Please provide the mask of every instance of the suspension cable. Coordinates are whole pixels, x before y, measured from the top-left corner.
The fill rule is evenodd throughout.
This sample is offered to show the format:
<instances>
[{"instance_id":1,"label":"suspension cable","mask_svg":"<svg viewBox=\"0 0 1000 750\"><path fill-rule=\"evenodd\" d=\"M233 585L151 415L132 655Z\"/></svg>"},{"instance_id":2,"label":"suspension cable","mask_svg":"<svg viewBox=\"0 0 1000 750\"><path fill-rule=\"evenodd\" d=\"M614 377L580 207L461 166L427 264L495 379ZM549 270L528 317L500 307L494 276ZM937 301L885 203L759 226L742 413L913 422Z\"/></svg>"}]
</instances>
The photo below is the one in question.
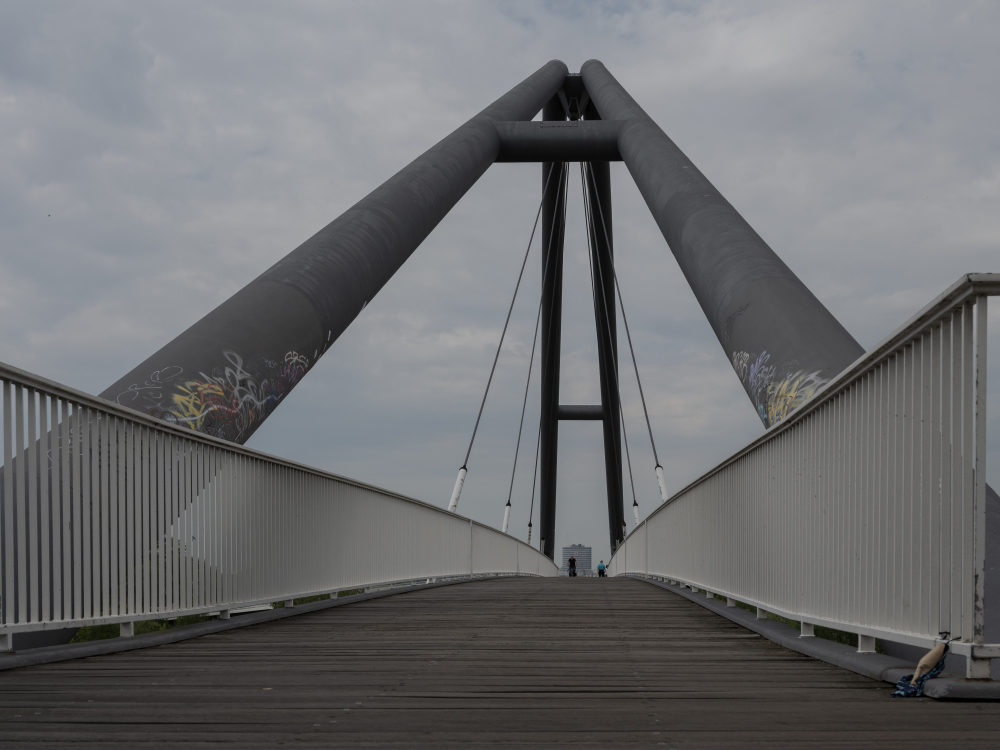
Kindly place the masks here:
<instances>
[{"instance_id":1,"label":"suspension cable","mask_svg":"<svg viewBox=\"0 0 1000 750\"><path fill-rule=\"evenodd\" d=\"M662 499L665 503L667 495L662 466L659 460L651 425L632 340L624 306L624 302L614 263L612 259L611 269L622 314L641 401L655 462L655 469ZM610 247L610 240L592 168L583 170L589 175L597 205L598 212L606 244Z\"/></svg>"},{"instance_id":2,"label":"suspension cable","mask_svg":"<svg viewBox=\"0 0 1000 750\"><path fill-rule=\"evenodd\" d=\"M566 205L568 197L568 189L561 192L561 208L551 225L546 259L543 269L542 289L539 302L538 316L540 316L544 297L544 292L550 266L548 259L551 254L552 243L557 226L564 237L565 229ZM543 415L540 413L538 433L536 441L536 450L528 528L528 545L531 543L533 508L538 472L541 430ZM561 178L561 184L568 188L568 164L563 163ZM546 341L550 337L555 316L550 316L546 328ZM544 552L543 546L544 540L540 534L539 541L540 551ZM560 198L557 192L557 203Z\"/></svg>"},{"instance_id":3,"label":"suspension cable","mask_svg":"<svg viewBox=\"0 0 1000 750\"><path fill-rule=\"evenodd\" d=\"M536 322L534 331L532 348L530 357L518 434L515 448L515 452L511 478L507 502L505 508L503 525L502 529L503 533L507 533L509 521L512 494L515 477L523 426L533 367L533 363L537 342L540 314L540 306L539 312L536 316Z\"/></svg>"},{"instance_id":4,"label":"suspension cable","mask_svg":"<svg viewBox=\"0 0 1000 750\"><path fill-rule=\"evenodd\" d=\"M528 534L527 543L530 547L531 541L533 510L538 468L538 462L540 447L541 419L540 414L538 434L536 441L536 452L532 487L531 502L529 512Z\"/></svg>"},{"instance_id":5,"label":"suspension cable","mask_svg":"<svg viewBox=\"0 0 1000 750\"><path fill-rule=\"evenodd\" d=\"M503 526L503 533L507 532L509 519L513 486L516 473L516 469L527 401L529 393L533 364L537 343L539 326L546 279L548 274L549 263L551 258L552 233L550 230L550 240L543 265L542 284L534 331L532 347L527 377L517 440L507 503L506 502ZM528 543L530 546L531 522L531 517L529 513L529 534ZM533 491L532 496L532 512L534 495Z\"/></svg>"},{"instance_id":6,"label":"suspension cable","mask_svg":"<svg viewBox=\"0 0 1000 750\"><path fill-rule=\"evenodd\" d=\"M592 207L587 194L587 182L584 176L584 164L581 162L581 185L583 193L584 216L585 216L589 264L593 295L596 303L597 295L597 283L594 265L595 248L591 234L591 227L596 231L596 227L593 223ZM604 359L611 359L611 365L614 369L616 399L618 403L625 449L633 500L633 510L638 526L638 507L627 439L624 410L622 406L620 391L620 382L617 358L610 356L610 351ZM604 303L605 321L608 333L610 333L610 321L606 297L602 286L601 292Z\"/></svg>"},{"instance_id":7,"label":"suspension cable","mask_svg":"<svg viewBox=\"0 0 1000 750\"><path fill-rule=\"evenodd\" d=\"M486 386L465 458L459 472L449 505L449 511L455 512L467 471L468 462L481 419L488 394L496 368L517 295L541 214L553 170L551 165L543 187L542 196L533 225L528 244L508 311ZM562 190L562 178L557 189Z\"/></svg>"}]
</instances>

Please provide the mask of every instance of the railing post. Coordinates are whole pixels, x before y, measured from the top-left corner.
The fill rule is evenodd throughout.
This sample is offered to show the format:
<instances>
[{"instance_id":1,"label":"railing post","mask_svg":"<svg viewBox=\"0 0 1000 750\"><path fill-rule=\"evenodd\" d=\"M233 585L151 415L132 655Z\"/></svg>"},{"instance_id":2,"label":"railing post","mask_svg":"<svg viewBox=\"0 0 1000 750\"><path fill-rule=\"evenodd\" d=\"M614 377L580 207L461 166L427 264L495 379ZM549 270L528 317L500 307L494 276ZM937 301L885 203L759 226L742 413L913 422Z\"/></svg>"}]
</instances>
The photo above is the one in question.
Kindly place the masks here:
<instances>
[{"instance_id":1,"label":"railing post","mask_svg":"<svg viewBox=\"0 0 1000 750\"><path fill-rule=\"evenodd\" d=\"M469 577L472 577L474 573L474 551L473 547L474 539L474 525L472 519L469 520L470 538L469 572Z\"/></svg>"},{"instance_id":2,"label":"railing post","mask_svg":"<svg viewBox=\"0 0 1000 750\"><path fill-rule=\"evenodd\" d=\"M973 612L972 642L978 644L984 643L985 615L985 559L986 537L986 444L987 408L987 296L976 296L976 329L975 394L975 462L973 512L974 546L973 563L975 568L972 572L974 589L972 598ZM985 660L985 677L989 676L989 661ZM969 670L973 669L973 658L969 655Z\"/></svg>"},{"instance_id":3,"label":"railing post","mask_svg":"<svg viewBox=\"0 0 1000 750\"><path fill-rule=\"evenodd\" d=\"M804 621L800 623L800 637L815 637L814 624L805 622Z\"/></svg>"},{"instance_id":4,"label":"railing post","mask_svg":"<svg viewBox=\"0 0 1000 750\"><path fill-rule=\"evenodd\" d=\"M295 604L294 603L294 599L286 599L284 603L286 608L294 608Z\"/></svg>"},{"instance_id":5,"label":"railing post","mask_svg":"<svg viewBox=\"0 0 1000 750\"><path fill-rule=\"evenodd\" d=\"M858 644L857 653L874 653L876 650L876 640L874 636L862 635L858 634Z\"/></svg>"},{"instance_id":6,"label":"railing post","mask_svg":"<svg viewBox=\"0 0 1000 750\"><path fill-rule=\"evenodd\" d=\"M4 636L4 650L7 652L12 653L14 652L13 639L13 633L6 633Z\"/></svg>"},{"instance_id":7,"label":"railing post","mask_svg":"<svg viewBox=\"0 0 1000 750\"><path fill-rule=\"evenodd\" d=\"M730 597L726 597L726 606L730 608L735 608L736 606L736 600Z\"/></svg>"},{"instance_id":8,"label":"railing post","mask_svg":"<svg viewBox=\"0 0 1000 750\"><path fill-rule=\"evenodd\" d=\"M231 613L230 609L222 609L219 615L219 619L226 620L230 619Z\"/></svg>"},{"instance_id":9,"label":"railing post","mask_svg":"<svg viewBox=\"0 0 1000 750\"><path fill-rule=\"evenodd\" d=\"M120 637L126 638L130 638L134 636L134 622L130 621L120 623Z\"/></svg>"},{"instance_id":10,"label":"railing post","mask_svg":"<svg viewBox=\"0 0 1000 750\"><path fill-rule=\"evenodd\" d=\"M767 619L769 613L764 609L760 607L757 607L756 612L756 619Z\"/></svg>"}]
</instances>

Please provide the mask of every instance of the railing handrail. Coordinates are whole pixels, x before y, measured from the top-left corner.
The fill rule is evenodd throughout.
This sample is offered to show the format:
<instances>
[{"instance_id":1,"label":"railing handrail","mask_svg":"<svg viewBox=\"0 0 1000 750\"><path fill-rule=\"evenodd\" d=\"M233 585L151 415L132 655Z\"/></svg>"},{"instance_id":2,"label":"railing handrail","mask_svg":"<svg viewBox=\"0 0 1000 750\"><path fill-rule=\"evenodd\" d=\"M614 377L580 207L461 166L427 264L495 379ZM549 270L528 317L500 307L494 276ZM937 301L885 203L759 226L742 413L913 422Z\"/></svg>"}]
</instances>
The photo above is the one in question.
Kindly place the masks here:
<instances>
[{"instance_id":1,"label":"railing handrail","mask_svg":"<svg viewBox=\"0 0 1000 750\"><path fill-rule=\"evenodd\" d=\"M35 389L72 402L118 416L136 423L192 441L214 446L230 452L258 459L379 493L438 512L447 516L461 519L488 530L497 531L493 527L438 506L397 492L277 456L167 422L114 402L110 402L0 361L0 379L19 382L23 386ZM510 538L534 551L532 547L522 540L509 534Z\"/></svg>"},{"instance_id":2,"label":"railing handrail","mask_svg":"<svg viewBox=\"0 0 1000 750\"><path fill-rule=\"evenodd\" d=\"M813 396L797 407L779 422L766 429L764 433L674 493L666 500L649 513L643 523L663 510L675 500L706 481L761 445L793 427L809 415L834 398L854 380L890 354L904 347L918 332L932 325L936 320L963 303L976 296L1000 296L1000 273L966 273L941 294L883 340L860 356L857 360L819 389ZM641 522L628 535L626 539L643 527Z\"/></svg>"}]
</instances>

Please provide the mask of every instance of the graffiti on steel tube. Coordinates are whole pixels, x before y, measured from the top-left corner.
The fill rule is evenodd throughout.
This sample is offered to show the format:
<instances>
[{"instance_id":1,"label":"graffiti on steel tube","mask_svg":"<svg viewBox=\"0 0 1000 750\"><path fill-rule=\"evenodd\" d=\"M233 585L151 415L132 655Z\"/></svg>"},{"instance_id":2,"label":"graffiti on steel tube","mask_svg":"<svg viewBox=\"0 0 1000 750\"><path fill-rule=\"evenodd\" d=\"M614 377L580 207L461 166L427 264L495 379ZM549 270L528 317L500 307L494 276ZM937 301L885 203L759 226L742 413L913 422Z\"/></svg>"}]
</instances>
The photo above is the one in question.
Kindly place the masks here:
<instances>
[{"instance_id":1,"label":"graffiti on steel tube","mask_svg":"<svg viewBox=\"0 0 1000 750\"><path fill-rule=\"evenodd\" d=\"M754 358L747 351L733 351L732 356L733 368L750 397L763 424L767 427L777 424L796 408L804 403L829 381L816 371L810 373L800 369L790 372L781 377L776 377L777 368L770 363L770 354L765 350ZM786 371L791 369L792 365L785 367Z\"/></svg>"},{"instance_id":2,"label":"graffiti on steel tube","mask_svg":"<svg viewBox=\"0 0 1000 750\"><path fill-rule=\"evenodd\" d=\"M186 376L180 366L171 366L154 371L142 384L132 384L116 398L121 405L143 408L153 416L204 433L241 443L276 408L278 404L304 376L311 366L309 357L290 350L279 360L261 356L247 363L236 351L223 350L226 366L214 368L211 374L200 372L196 377Z\"/></svg>"}]
</instances>

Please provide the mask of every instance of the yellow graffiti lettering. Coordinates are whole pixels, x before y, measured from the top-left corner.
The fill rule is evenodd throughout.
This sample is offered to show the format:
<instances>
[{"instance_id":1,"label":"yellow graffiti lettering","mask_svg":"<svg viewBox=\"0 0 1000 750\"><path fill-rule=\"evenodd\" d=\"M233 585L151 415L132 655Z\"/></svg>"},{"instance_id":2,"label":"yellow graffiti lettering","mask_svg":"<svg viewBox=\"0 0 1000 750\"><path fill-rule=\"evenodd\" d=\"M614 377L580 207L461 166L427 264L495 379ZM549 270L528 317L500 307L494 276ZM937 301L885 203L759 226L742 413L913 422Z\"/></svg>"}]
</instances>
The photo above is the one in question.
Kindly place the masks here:
<instances>
[{"instance_id":1,"label":"yellow graffiti lettering","mask_svg":"<svg viewBox=\"0 0 1000 750\"><path fill-rule=\"evenodd\" d=\"M215 408L213 402L218 403L224 396L222 387L216 384L196 381L189 381L178 388L178 392L171 396L175 407L170 410L193 429L200 430L207 414Z\"/></svg>"}]
</instances>

